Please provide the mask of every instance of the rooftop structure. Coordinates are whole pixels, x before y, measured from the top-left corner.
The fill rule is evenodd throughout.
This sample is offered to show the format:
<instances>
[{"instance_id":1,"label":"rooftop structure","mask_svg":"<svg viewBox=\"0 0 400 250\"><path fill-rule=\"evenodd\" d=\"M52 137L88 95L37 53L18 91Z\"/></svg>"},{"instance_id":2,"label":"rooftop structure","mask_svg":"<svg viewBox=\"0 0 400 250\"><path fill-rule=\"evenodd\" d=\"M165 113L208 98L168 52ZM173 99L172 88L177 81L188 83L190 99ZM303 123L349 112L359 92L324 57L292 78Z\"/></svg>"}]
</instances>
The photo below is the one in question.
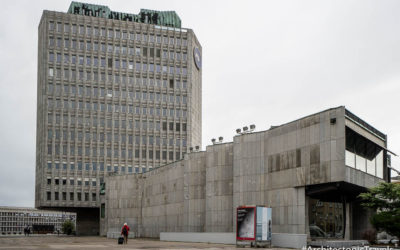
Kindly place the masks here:
<instances>
[{"instance_id":1,"label":"rooftop structure","mask_svg":"<svg viewBox=\"0 0 400 250\"><path fill-rule=\"evenodd\" d=\"M70 6L67 13L81 15L111 19L115 20L128 21L148 24L152 24L171 27L177 28L181 28L181 21L179 17L175 11L161 11L141 9L138 15L119 12L111 11L108 6L90 4L78 2L71 2Z\"/></svg>"}]
</instances>

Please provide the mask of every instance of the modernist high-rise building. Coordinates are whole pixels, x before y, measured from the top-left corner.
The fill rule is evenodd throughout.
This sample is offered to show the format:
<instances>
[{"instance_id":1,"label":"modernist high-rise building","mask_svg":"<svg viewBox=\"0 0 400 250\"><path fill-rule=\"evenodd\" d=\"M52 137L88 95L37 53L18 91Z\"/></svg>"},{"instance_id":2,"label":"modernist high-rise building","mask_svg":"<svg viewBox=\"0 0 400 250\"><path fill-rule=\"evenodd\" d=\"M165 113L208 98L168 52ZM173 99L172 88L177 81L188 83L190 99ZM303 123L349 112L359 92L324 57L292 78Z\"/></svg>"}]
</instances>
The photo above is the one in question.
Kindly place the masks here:
<instances>
[{"instance_id":1,"label":"modernist high-rise building","mask_svg":"<svg viewBox=\"0 0 400 250\"><path fill-rule=\"evenodd\" d=\"M77 232L81 234L95 234L99 232L99 198L100 186L106 175L115 172L119 174L142 173L180 159L192 147L201 146L201 113L202 101L201 46L192 30L181 27L181 20L174 11L155 11L142 9L137 15L111 11L107 6L96 5L72 2L67 13L44 10L39 26L38 52L37 127L35 207L43 209L55 209L77 212Z\"/></svg>"}]
</instances>

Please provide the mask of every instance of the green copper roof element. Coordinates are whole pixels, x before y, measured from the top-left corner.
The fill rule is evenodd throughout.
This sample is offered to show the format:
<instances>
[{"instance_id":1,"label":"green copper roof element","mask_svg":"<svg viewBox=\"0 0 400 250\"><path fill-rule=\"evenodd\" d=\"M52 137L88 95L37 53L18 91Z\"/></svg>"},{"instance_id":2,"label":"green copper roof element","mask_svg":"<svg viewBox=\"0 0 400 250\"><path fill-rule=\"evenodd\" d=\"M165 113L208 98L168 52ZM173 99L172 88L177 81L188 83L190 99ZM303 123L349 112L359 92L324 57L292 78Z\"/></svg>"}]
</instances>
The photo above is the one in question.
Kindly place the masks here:
<instances>
[{"instance_id":1,"label":"green copper roof element","mask_svg":"<svg viewBox=\"0 0 400 250\"><path fill-rule=\"evenodd\" d=\"M157 11L153 10L141 9L138 15L119 12L111 11L107 6L90 4L72 1L67 13L74 14L89 16L99 17L111 19L129 21L141 23L153 24L177 28L181 28L181 20L175 11Z\"/></svg>"}]
</instances>

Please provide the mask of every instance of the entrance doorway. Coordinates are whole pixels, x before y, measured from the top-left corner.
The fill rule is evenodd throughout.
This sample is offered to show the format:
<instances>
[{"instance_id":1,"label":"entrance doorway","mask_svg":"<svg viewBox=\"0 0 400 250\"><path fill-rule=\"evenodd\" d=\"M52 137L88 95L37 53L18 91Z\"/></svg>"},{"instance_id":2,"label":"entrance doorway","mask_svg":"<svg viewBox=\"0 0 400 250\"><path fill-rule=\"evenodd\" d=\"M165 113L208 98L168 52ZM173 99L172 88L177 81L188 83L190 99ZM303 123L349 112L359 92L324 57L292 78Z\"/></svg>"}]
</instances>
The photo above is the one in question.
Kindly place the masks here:
<instances>
[{"instance_id":1,"label":"entrance doorway","mask_svg":"<svg viewBox=\"0 0 400 250\"><path fill-rule=\"evenodd\" d=\"M344 204L341 202L329 202L318 199L309 198L309 209L308 214L309 220L310 238L329 238L344 239Z\"/></svg>"}]
</instances>

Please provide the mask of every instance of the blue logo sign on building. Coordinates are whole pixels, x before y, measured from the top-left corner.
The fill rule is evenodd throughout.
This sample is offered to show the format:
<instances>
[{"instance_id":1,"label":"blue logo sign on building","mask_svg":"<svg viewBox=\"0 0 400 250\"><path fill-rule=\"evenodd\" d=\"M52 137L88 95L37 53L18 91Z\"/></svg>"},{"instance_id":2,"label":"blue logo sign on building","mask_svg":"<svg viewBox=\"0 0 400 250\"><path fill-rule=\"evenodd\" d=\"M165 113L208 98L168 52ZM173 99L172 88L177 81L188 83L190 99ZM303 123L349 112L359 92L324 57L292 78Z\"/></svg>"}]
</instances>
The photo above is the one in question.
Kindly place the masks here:
<instances>
[{"instance_id":1,"label":"blue logo sign on building","mask_svg":"<svg viewBox=\"0 0 400 250\"><path fill-rule=\"evenodd\" d=\"M196 46L193 51L193 55L195 64L198 70L202 69L201 68L202 62L200 51Z\"/></svg>"}]
</instances>

